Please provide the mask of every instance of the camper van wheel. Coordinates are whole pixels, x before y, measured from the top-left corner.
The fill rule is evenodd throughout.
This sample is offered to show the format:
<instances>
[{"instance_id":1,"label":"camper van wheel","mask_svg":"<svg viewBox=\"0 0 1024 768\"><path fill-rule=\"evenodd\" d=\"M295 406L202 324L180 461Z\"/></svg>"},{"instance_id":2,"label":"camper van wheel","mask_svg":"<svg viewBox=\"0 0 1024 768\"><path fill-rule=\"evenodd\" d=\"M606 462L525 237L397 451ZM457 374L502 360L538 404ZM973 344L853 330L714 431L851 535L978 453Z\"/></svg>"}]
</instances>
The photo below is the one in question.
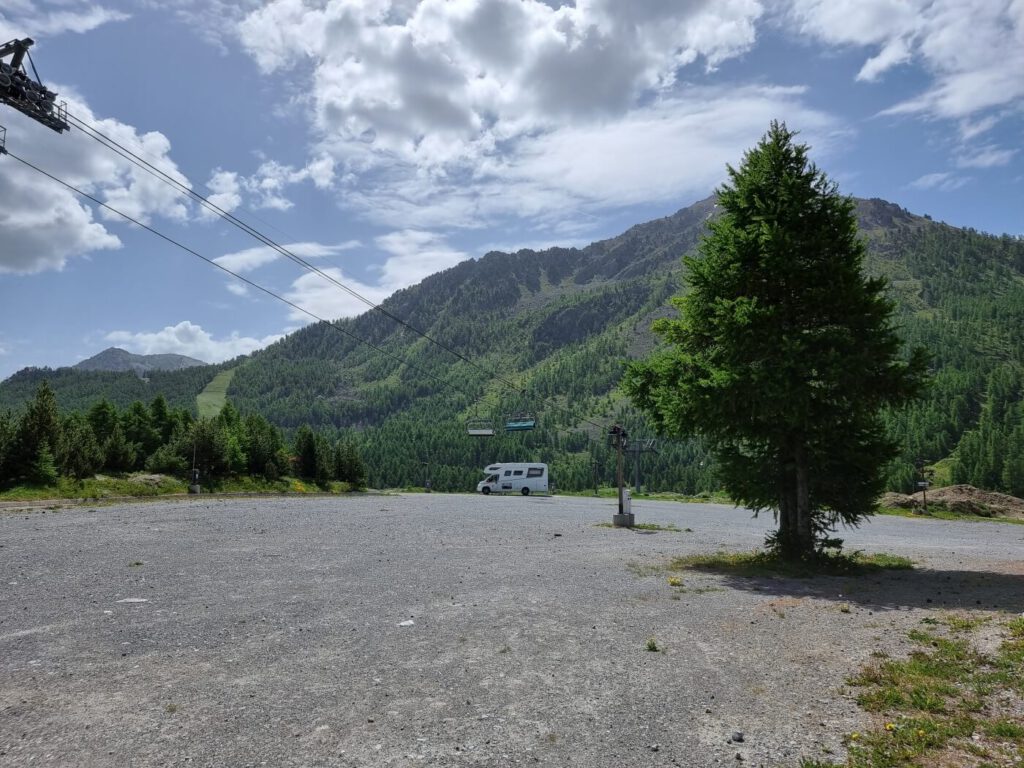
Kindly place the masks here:
<instances>
[{"instance_id":1,"label":"camper van wheel","mask_svg":"<svg viewBox=\"0 0 1024 768\"><path fill-rule=\"evenodd\" d=\"M489 495L491 491L489 487L488 486L484 486L481 491L483 495Z\"/></svg>"},{"instance_id":2,"label":"camper van wheel","mask_svg":"<svg viewBox=\"0 0 1024 768\"><path fill-rule=\"evenodd\" d=\"M528 496L531 490L527 487L523 487L521 492L523 496Z\"/></svg>"}]
</instances>

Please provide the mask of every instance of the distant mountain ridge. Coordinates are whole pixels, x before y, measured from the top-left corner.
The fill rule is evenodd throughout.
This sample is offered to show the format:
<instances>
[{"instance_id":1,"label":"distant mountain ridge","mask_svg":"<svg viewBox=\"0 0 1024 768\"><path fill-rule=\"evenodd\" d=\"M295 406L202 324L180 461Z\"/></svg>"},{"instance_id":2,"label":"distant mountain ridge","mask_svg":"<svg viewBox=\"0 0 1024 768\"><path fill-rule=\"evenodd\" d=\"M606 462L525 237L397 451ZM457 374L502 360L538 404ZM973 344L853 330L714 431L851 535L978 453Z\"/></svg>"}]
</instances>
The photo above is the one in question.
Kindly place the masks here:
<instances>
[{"instance_id":1,"label":"distant mountain ridge","mask_svg":"<svg viewBox=\"0 0 1024 768\"><path fill-rule=\"evenodd\" d=\"M161 371L175 371L193 367L209 365L205 362L186 356L175 354L138 355L116 347L111 347L70 367L78 370L91 371L110 371L115 372L132 371L140 375L156 370Z\"/></svg>"}]
</instances>

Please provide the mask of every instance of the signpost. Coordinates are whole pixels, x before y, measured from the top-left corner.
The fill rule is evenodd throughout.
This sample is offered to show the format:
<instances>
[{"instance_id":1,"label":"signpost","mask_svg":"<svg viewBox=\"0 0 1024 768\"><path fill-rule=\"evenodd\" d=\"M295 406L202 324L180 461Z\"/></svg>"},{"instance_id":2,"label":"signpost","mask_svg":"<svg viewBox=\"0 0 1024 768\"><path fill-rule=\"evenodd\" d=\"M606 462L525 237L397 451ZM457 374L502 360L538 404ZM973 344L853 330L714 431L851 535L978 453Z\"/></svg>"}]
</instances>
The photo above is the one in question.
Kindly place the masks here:
<instances>
[{"instance_id":1,"label":"signpost","mask_svg":"<svg viewBox=\"0 0 1024 768\"><path fill-rule=\"evenodd\" d=\"M608 435L609 445L616 449L616 478L618 489L618 514L613 515L613 526L633 528L635 520L630 508L628 491L624 489L623 474L623 452L628 448L628 436L625 430L619 425L614 425L610 430Z\"/></svg>"}]
</instances>

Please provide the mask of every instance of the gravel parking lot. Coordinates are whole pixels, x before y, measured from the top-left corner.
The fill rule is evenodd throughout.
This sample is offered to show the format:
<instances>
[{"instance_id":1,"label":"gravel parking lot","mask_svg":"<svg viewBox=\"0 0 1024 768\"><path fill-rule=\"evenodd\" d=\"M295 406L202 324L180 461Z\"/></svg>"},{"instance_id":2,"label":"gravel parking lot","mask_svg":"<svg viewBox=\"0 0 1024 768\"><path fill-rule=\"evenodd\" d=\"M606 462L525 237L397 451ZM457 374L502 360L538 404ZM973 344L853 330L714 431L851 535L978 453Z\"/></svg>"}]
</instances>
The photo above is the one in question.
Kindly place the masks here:
<instances>
[{"instance_id":1,"label":"gravel parking lot","mask_svg":"<svg viewBox=\"0 0 1024 768\"><path fill-rule=\"evenodd\" d=\"M634 766L797 765L801 757L840 759L844 734L867 725L843 681L875 652L906 653L906 632L934 611L1024 612L1024 526L881 517L846 536L847 548L909 555L920 568L863 579L745 579L705 573L684 573L682 587L672 587L659 567L678 554L756 547L772 522L718 505L633 502L638 521L673 524L681 531L648 533L607 528L615 503L607 499L465 496L433 494L219 500L198 498L93 508L0 513L0 765L119 766Z\"/></svg>"}]
</instances>

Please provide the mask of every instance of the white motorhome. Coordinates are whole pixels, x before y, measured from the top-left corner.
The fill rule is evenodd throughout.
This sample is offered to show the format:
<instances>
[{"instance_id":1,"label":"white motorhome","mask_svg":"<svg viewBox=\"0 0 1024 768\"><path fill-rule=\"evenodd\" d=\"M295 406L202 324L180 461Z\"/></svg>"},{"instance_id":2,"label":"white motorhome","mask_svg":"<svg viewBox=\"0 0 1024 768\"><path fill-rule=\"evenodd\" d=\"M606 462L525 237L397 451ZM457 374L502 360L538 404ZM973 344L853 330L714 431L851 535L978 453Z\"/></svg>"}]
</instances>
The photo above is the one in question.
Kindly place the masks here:
<instances>
[{"instance_id":1,"label":"white motorhome","mask_svg":"<svg viewBox=\"0 0 1024 768\"><path fill-rule=\"evenodd\" d=\"M534 493L548 494L549 490L549 480L548 465L541 463L501 463L488 466L484 470L487 476L477 486L477 492L487 495L493 493L520 493L525 496Z\"/></svg>"}]
</instances>

